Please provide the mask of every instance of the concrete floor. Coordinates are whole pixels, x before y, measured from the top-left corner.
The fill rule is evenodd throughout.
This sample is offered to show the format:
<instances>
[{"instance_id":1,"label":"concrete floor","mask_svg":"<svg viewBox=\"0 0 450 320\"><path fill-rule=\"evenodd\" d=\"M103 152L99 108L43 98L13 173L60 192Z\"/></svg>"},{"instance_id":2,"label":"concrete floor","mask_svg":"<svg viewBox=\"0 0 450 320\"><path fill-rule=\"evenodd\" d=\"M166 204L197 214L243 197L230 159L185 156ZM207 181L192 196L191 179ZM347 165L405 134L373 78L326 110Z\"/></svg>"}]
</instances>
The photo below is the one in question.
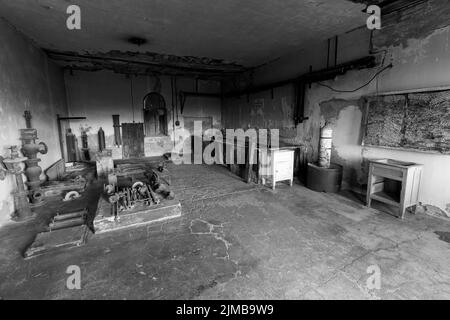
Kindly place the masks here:
<instances>
[{"instance_id":1,"label":"concrete floor","mask_svg":"<svg viewBox=\"0 0 450 320\"><path fill-rule=\"evenodd\" d=\"M296 184L291 188L281 184L276 190L245 184L221 166L171 166L172 182L183 207L183 217L169 222L92 236L84 247L70 249L60 253L23 260L20 253L32 239L39 226L34 223L16 223L0 229L0 297L4 299L439 299L450 299L450 244L445 236L450 229L450 222L423 214L414 215L408 214L404 221L374 209L367 209L350 195L343 194L337 195L316 193ZM81 269L81 290L67 290L66 285L66 267L77 264ZM84 197L64 206L68 208L87 204L95 210L98 186L92 185ZM381 270L381 289L367 289L366 284L369 275L366 268L377 264ZM60 203L49 203L37 220L43 222L54 213Z\"/></svg>"}]
</instances>

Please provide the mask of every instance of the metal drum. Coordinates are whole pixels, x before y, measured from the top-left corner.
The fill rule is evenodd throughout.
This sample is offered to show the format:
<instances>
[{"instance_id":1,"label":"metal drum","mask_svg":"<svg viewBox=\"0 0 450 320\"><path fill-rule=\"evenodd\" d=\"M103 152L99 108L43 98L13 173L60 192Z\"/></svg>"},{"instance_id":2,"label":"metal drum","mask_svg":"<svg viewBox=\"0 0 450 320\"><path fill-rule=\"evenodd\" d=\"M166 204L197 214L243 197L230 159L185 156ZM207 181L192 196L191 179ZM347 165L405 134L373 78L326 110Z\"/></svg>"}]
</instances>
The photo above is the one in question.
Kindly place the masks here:
<instances>
[{"instance_id":1,"label":"metal drum","mask_svg":"<svg viewBox=\"0 0 450 320\"><path fill-rule=\"evenodd\" d=\"M343 167L337 164L331 163L329 168L323 168L311 163L308 164L306 186L314 191L330 193L335 193L339 191L341 187Z\"/></svg>"}]
</instances>

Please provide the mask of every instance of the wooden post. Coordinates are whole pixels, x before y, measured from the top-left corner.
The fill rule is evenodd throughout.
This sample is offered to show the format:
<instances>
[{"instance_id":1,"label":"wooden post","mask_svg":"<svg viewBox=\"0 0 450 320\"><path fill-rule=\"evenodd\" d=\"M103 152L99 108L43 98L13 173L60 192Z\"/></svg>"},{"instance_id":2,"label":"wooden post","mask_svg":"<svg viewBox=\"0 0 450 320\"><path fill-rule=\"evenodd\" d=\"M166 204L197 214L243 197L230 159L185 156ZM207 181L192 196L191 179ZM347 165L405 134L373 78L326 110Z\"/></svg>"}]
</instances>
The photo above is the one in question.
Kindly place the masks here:
<instances>
[{"instance_id":1,"label":"wooden post","mask_svg":"<svg viewBox=\"0 0 450 320\"><path fill-rule=\"evenodd\" d=\"M253 140L251 139L249 139L248 150L248 155L246 163L246 182L249 183L251 182L251 176L253 165L254 156L255 148L255 144Z\"/></svg>"}]
</instances>

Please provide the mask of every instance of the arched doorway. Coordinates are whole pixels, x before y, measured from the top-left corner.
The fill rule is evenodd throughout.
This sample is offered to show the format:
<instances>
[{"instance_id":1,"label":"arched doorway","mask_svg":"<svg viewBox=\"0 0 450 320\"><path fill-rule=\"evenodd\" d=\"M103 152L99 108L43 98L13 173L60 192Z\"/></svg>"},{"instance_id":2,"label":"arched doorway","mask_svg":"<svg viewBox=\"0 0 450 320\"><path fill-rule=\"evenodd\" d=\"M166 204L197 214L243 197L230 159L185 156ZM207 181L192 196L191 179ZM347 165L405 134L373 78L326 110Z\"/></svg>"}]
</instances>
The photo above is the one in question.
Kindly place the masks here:
<instances>
[{"instance_id":1,"label":"arched doorway","mask_svg":"<svg viewBox=\"0 0 450 320\"><path fill-rule=\"evenodd\" d=\"M166 136L168 133L167 113L166 104L164 98L162 95L156 92L151 92L145 96L143 101L144 121L145 137Z\"/></svg>"}]
</instances>

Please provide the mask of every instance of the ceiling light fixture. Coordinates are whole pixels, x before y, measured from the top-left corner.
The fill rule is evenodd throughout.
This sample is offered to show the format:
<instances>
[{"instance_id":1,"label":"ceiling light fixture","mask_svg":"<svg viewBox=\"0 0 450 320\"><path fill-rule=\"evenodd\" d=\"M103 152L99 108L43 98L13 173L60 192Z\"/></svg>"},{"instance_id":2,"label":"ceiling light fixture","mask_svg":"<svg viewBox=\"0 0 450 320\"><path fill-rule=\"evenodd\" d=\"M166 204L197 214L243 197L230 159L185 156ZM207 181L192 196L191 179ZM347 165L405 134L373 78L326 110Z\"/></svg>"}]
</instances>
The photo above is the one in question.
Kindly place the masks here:
<instances>
[{"instance_id":1,"label":"ceiling light fixture","mask_svg":"<svg viewBox=\"0 0 450 320\"><path fill-rule=\"evenodd\" d=\"M143 45L147 43L147 40L144 38L134 36L132 37L127 38L127 42L128 42L135 45L139 46Z\"/></svg>"}]
</instances>

